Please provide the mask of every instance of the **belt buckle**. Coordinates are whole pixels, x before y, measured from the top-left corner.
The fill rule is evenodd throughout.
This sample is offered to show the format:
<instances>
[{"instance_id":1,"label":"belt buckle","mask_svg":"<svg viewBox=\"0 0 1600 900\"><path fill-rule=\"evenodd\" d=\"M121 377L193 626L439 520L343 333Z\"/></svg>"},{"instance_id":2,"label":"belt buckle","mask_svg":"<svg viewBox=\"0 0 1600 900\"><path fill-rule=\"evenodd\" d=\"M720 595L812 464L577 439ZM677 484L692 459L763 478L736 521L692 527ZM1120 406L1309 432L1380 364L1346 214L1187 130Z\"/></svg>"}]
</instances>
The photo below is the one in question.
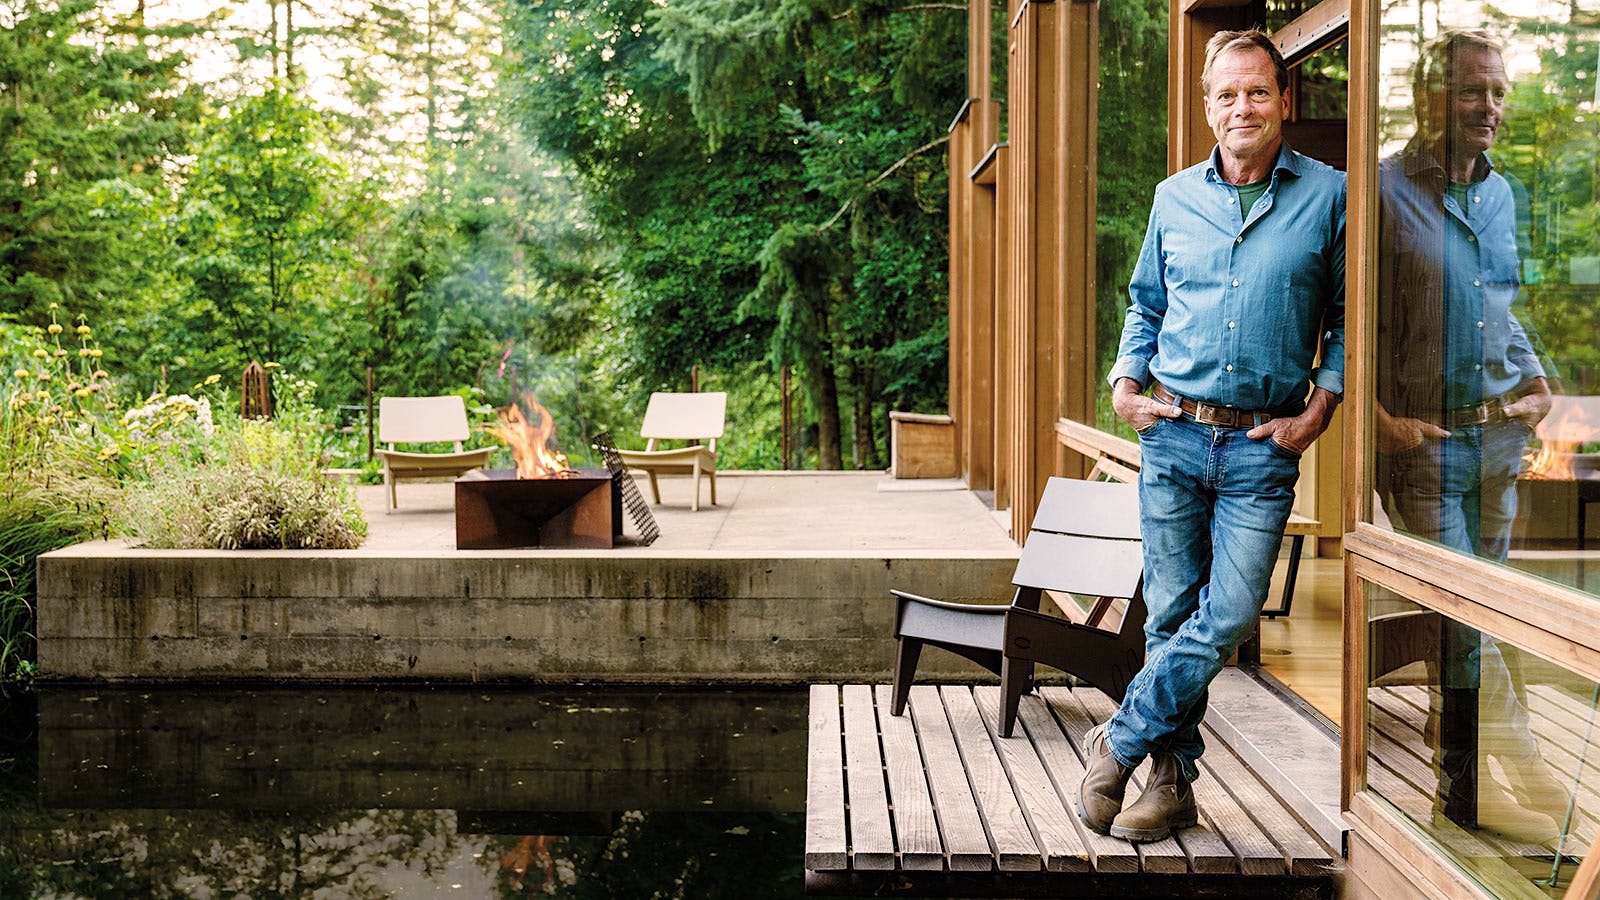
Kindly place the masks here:
<instances>
[{"instance_id":1,"label":"belt buckle","mask_svg":"<svg viewBox=\"0 0 1600 900\"><path fill-rule=\"evenodd\" d=\"M1233 421L1232 411L1227 408L1199 401L1196 400L1194 417L1198 424L1209 425L1231 425Z\"/></svg>"},{"instance_id":2,"label":"belt buckle","mask_svg":"<svg viewBox=\"0 0 1600 900\"><path fill-rule=\"evenodd\" d=\"M1490 418L1489 403L1481 403L1462 411L1462 412L1470 414L1465 420L1458 424L1471 425L1482 425L1487 424Z\"/></svg>"}]
</instances>

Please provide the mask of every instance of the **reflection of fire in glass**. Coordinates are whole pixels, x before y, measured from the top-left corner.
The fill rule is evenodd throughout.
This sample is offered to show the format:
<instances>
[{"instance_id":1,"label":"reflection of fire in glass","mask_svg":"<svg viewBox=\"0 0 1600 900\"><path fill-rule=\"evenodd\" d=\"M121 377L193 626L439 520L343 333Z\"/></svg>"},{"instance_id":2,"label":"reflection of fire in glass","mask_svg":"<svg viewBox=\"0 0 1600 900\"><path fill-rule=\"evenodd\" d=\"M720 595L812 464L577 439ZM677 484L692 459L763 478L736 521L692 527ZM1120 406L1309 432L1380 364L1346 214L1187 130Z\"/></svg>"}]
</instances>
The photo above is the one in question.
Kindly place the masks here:
<instances>
[{"instance_id":1,"label":"reflection of fire in glass","mask_svg":"<svg viewBox=\"0 0 1600 900\"><path fill-rule=\"evenodd\" d=\"M1600 397L1556 396L1553 400L1551 410L1536 430L1541 442L1539 450L1529 452L1525 457L1528 467L1524 477L1548 480L1568 480L1591 477L1596 455L1577 452L1583 444L1600 439Z\"/></svg>"},{"instance_id":2,"label":"reflection of fire in glass","mask_svg":"<svg viewBox=\"0 0 1600 900\"><path fill-rule=\"evenodd\" d=\"M534 399L530 393L523 397L523 402L537 418L537 422L530 421L518 404L514 403L499 413L497 425L486 426L485 430L506 444L511 450L519 479L569 477L574 474L564 455L550 447L549 442L554 437L555 425L552 414Z\"/></svg>"}]
</instances>

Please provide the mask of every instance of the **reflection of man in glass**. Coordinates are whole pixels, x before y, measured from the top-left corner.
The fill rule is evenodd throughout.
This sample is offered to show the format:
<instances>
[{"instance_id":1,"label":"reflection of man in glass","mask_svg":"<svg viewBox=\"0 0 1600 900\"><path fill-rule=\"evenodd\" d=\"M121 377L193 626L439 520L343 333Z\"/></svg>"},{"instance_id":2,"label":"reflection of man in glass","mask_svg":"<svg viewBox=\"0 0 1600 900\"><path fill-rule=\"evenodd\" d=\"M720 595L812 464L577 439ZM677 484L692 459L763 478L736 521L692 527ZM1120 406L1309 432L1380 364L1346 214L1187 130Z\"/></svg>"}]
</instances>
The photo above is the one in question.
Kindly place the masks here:
<instances>
[{"instance_id":1,"label":"reflection of man in glass","mask_svg":"<svg viewBox=\"0 0 1600 900\"><path fill-rule=\"evenodd\" d=\"M1548 381L1526 331L1511 312L1520 287L1516 204L1511 184L1487 156L1502 122L1508 83L1499 43L1481 31L1446 31L1422 51L1412 81L1419 130L1402 151L1380 163L1380 236L1376 416L1379 486L1386 511L1397 528L1467 554L1504 561L1516 512L1516 483L1527 438L1551 405ZM1440 798L1446 815L1465 824L1482 823L1532 839L1555 836L1554 805L1567 797L1548 775L1529 732L1527 712L1498 645L1473 630L1446 621L1441 651ZM1480 775L1479 756L1496 756L1511 794Z\"/></svg>"}]
</instances>

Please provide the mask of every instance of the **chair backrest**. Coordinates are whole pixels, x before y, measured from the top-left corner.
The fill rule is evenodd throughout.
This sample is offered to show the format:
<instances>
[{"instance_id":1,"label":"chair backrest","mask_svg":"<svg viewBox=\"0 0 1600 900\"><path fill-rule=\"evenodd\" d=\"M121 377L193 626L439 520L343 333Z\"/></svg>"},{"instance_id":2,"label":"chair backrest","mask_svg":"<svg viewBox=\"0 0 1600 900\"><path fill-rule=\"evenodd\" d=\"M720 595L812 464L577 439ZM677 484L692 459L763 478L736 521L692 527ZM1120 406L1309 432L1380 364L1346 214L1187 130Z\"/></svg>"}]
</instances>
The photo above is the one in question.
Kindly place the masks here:
<instances>
[{"instance_id":1,"label":"chair backrest","mask_svg":"<svg viewBox=\"0 0 1600 900\"><path fill-rule=\"evenodd\" d=\"M708 440L722 437L724 432L727 394L723 392L671 393L658 392L651 395L640 430L641 437L649 439L684 440Z\"/></svg>"},{"instance_id":2,"label":"chair backrest","mask_svg":"<svg viewBox=\"0 0 1600 900\"><path fill-rule=\"evenodd\" d=\"M1099 597L1130 599L1139 592L1143 569L1142 544L1139 530L1138 485L1050 477L1012 580L1016 586Z\"/></svg>"},{"instance_id":3,"label":"chair backrest","mask_svg":"<svg viewBox=\"0 0 1600 900\"><path fill-rule=\"evenodd\" d=\"M460 442L469 438L469 429L464 402L460 396L384 397L379 401L379 440L388 443Z\"/></svg>"}]
</instances>

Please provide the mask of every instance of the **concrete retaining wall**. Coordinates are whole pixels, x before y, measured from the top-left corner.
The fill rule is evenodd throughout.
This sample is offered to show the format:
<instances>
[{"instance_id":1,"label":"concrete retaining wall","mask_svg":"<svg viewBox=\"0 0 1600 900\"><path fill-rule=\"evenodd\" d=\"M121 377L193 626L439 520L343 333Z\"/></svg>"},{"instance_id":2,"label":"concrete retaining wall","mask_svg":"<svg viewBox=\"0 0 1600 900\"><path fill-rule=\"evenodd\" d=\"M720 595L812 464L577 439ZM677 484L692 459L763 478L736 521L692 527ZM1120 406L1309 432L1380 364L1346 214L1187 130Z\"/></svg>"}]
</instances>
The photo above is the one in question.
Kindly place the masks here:
<instances>
[{"instance_id":1,"label":"concrete retaining wall","mask_svg":"<svg viewBox=\"0 0 1600 900\"><path fill-rule=\"evenodd\" d=\"M391 555L364 552L154 551L131 549L117 542L95 542L47 554L39 559L39 662L45 679L513 680L534 682L767 683L887 679L893 658L893 587L952 600L1009 602L1015 554L980 553L964 558L893 558L844 555L769 555L754 559L713 553L672 557L585 551L562 553ZM949 654L929 650L919 672L936 676L981 671Z\"/></svg>"}]
</instances>

